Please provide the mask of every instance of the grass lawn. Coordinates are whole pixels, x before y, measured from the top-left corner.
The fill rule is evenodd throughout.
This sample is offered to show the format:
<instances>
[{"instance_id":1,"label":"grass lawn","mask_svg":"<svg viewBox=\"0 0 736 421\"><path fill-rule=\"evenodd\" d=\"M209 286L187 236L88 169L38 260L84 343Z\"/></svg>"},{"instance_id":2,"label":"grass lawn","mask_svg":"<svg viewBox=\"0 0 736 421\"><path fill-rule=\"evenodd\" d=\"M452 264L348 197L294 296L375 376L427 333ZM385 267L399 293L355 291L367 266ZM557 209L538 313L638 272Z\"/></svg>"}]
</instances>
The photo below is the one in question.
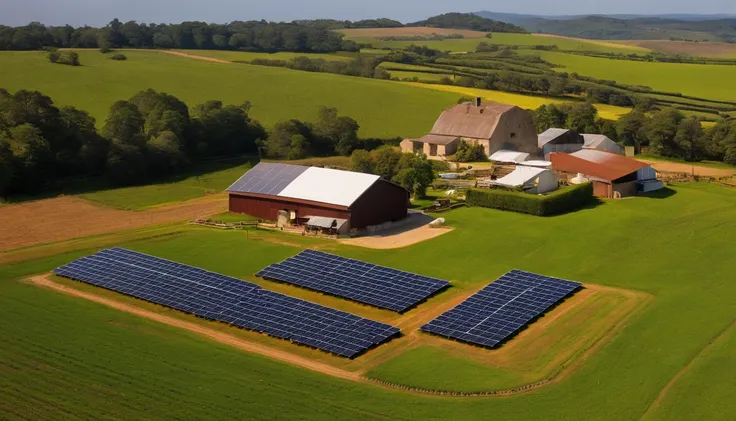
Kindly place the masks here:
<instances>
[{"instance_id":1,"label":"grass lawn","mask_svg":"<svg viewBox=\"0 0 736 421\"><path fill-rule=\"evenodd\" d=\"M600 79L613 80L623 84L648 86L655 90L677 93L703 98L717 100L734 101L736 97L736 84L731 83L736 77L736 66L722 65L709 65L631 61L582 56L557 52L533 52L549 62L563 66L555 70L568 73L576 72L582 75L595 77Z\"/></svg>"},{"instance_id":2,"label":"grass lawn","mask_svg":"<svg viewBox=\"0 0 736 421\"><path fill-rule=\"evenodd\" d=\"M489 413L500 419L546 420L550 419L615 420L640 418L666 385L690 362L692 367L670 386L661 404L647 415L652 419L735 419L736 411L731 363L734 351L732 335L718 341L704 353L703 349L731 324L736 310L736 286L733 282L732 239L736 234L736 196L731 189L708 184L675 185L668 195L607 202L599 206L556 217L544 218L479 208L461 208L442 215L455 230L432 240L399 250L384 251L330 244L337 254L450 280L457 289L478 288L513 267L578 281L647 292L655 297L647 308L565 380L509 398L463 399L419 395L334 379L244 353L174 329L17 281L23 275L42 272L95 250L88 249L20 263L0 265L0 392L0 410L7 419L89 418L156 419L239 418L246 412L251 419L455 419L462 420L487 419ZM184 228L178 235L119 244L127 247L247 279L261 267L293 254L298 248L244 236L243 232ZM423 380L462 388L459 376L447 377L453 367L476 383L481 370L430 351L435 365L420 373ZM273 233L274 239L306 245L301 237ZM393 371L405 383L417 380Z\"/></svg>"},{"instance_id":3,"label":"grass lawn","mask_svg":"<svg viewBox=\"0 0 736 421\"><path fill-rule=\"evenodd\" d=\"M149 51L127 51L128 60L122 63L110 60L98 52L86 50L80 52L81 67L50 64L42 52L0 52L0 87L13 92L20 89L38 90L49 96L59 105L73 105L88 111L97 119L98 126L102 125L112 102L129 98L140 90L151 88L177 96L191 106L210 100L216 99L228 104L236 104L248 100L253 103L252 115L268 127L283 119L315 120L319 106L337 107L340 113L355 118L361 126L360 135L367 137L421 136L430 128L441 110L457 102L457 95L405 86L394 82L321 73L312 73L272 67L214 63Z\"/></svg>"}]
</instances>

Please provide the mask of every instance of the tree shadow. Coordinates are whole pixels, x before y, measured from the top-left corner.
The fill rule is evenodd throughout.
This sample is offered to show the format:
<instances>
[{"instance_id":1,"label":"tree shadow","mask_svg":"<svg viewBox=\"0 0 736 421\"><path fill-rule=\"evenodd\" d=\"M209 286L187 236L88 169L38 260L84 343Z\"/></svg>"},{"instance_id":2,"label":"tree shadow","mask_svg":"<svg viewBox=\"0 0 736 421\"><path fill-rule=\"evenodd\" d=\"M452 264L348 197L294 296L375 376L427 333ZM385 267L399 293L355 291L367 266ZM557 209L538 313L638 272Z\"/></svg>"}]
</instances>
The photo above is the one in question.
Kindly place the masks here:
<instances>
[{"instance_id":1,"label":"tree shadow","mask_svg":"<svg viewBox=\"0 0 736 421\"><path fill-rule=\"evenodd\" d=\"M58 180L52 184L47 184L41 191L31 194L23 194L6 197L4 203L1 197L0 202L7 204L14 204L58 197L62 195L79 195L122 188L136 187L159 184L168 184L180 182L192 177L196 177L230 169L249 163L255 165L258 161L258 157L249 155L239 157L208 161L195 164L178 172L154 178L143 183L128 185L113 185L105 176L91 177L76 177Z\"/></svg>"},{"instance_id":2,"label":"tree shadow","mask_svg":"<svg viewBox=\"0 0 736 421\"><path fill-rule=\"evenodd\" d=\"M677 191L668 187L663 188L652 192L645 193L641 193L637 196L641 197L655 199L665 199L673 196L677 194Z\"/></svg>"}]
</instances>

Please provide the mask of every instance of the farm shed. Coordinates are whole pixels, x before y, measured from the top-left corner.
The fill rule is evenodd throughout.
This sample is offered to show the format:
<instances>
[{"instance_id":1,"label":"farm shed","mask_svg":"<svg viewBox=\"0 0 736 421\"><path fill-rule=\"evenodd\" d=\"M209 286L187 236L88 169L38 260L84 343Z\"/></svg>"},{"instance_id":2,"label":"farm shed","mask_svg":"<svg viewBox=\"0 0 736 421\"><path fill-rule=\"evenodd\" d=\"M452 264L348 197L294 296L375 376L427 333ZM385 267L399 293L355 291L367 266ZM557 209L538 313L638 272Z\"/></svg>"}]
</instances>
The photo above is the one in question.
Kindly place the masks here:
<instances>
[{"instance_id":1,"label":"farm shed","mask_svg":"<svg viewBox=\"0 0 736 421\"><path fill-rule=\"evenodd\" d=\"M529 157L529 153L525 153L513 151L505 150L500 150L490 155L489 160L493 162L505 163L509 163L513 164L520 163L526 161Z\"/></svg>"},{"instance_id":2,"label":"farm shed","mask_svg":"<svg viewBox=\"0 0 736 421\"><path fill-rule=\"evenodd\" d=\"M608 137L604 135L598 134L583 134L584 142L584 149L595 149L608 152L614 153L620 155L625 155L625 148L612 140Z\"/></svg>"},{"instance_id":3,"label":"farm shed","mask_svg":"<svg viewBox=\"0 0 736 421\"><path fill-rule=\"evenodd\" d=\"M509 174L499 179L492 181L491 184L504 187L515 188L520 188L525 192L533 194L544 194L558 189L558 177L556 173L548 169L524 166L517 166L515 170Z\"/></svg>"},{"instance_id":4,"label":"farm shed","mask_svg":"<svg viewBox=\"0 0 736 421\"><path fill-rule=\"evenodd\" d=\"M663 183L656 179L656 172L648 164L612 153L593 149L585 149L569 154L555 152L550 155L553 169L561 172L577 174L576 180L590 180L593 184L595 196L613 198L632 196L640 191L645 192L656 190L663 187Z\"/></svg>"},{"instance_id":5,"label":"farm shed","mask_svg":"<svg viewBox=\"0 0 736 421\"><path fill-rule=\"evenodd\" d=\"M576 132L571 130L555 128L551 128L538 135L538 147L541 155L546 159L548 159L550 153L555 152L571 153L582 149L584 145L584 138Z\"/></svg>"},{"instance_id":6,"label":"farm shed","mask_svg":"<svg viewBox=\"0 0 736 421\"><path fill-rule=\"evenodd\" d=\"M236 213L243 213L267 220L276 221L279 226L290 224L303 224L316 217L324 217L339 221L341 231L363 228L405 218L408 212L409 192L399 185L386 181L375 175L330 169L275 163L265 163L261 162L247 172L227 189L229 196L229 211Z\"/></svg>"},{"instance_id":7,"label":"farm shed","mask_svg":"<svg viewBox=\"0 0 736 421\"><path fill-rule=\"evenodd\" d=\"M417 139L406 139L400 143L403 152L413 152L421 150L428 156L454 155L461 141L483 145L486 155L490 156L495 152L503 149L536 155L537 151L536 138L536 131L531 114L527 111L516 106L494 102L484 103L478 98L475 103L464 103L453 106L443 111L435 123L429 134Z\"/></svg>"}]
</instances>

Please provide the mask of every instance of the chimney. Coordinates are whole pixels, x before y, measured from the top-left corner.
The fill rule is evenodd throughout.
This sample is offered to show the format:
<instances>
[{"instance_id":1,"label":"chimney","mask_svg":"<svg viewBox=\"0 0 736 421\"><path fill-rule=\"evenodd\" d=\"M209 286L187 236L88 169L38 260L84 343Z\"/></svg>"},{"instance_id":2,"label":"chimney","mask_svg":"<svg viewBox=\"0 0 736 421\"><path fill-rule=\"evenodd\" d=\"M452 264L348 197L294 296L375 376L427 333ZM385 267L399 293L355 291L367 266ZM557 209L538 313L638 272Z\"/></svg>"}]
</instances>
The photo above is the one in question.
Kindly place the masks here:
<instances>
[{"instance_id":1,"label":"chimney","mask_svg":"<svg viewBox=\"0 0 736 421\"><path fill-rule=\"evenodd\" d=\"M480 97L476 97L475 99L475 103L476 107L480 107L481 106L482 98Z\"/></svg>"}]
</instances>

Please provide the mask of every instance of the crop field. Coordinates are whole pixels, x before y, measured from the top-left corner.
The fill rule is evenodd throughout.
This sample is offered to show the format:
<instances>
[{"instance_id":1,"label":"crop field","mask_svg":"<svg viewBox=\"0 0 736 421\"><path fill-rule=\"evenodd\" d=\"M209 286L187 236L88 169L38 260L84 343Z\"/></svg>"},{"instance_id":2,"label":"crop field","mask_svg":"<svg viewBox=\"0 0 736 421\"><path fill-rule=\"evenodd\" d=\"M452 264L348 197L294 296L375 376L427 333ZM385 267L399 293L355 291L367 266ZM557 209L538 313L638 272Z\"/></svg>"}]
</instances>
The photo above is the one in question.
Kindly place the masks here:
<instances>
[{"instance_id":1,"label":"crop field","mask_svg":"<svg viewBox=\"0 0 736 421\"><path fill-rule=\"evenodd\" d=\"M486 38L478 39L469 38L461 39L448 39L437 41L382 41L377 38L388 35L377 34L382 30L377 28L375 36L366 36L346 37L357 42L371 45L375 48L404 48L412 44L425 46L443 51L460 52L467 52L474 51L476 46L481 42L503 45L516 45L530 48L537 45L554 45L563 50L625 53L643 53L649 50L636 46L601 41L531 34L495 33L491 39Z\"/></svg>"},{"instance_id":2,"label":"crop field","mask_svg":"<svg viewBox=\"0 0 736 421\"><path fill-rule=\"evenodd\" d=\"M623 84L648 86L655 90L677 93L708 99L731 101L736 98L736 84L728 83L736 78L736 66L648 62L617 60L560 53L556 52L533 52L549 62L562 66L556 70L570 73L576 72L582 75L595 77L600 79L613 80Z\"/></svg>"},{"instance_id":3,"label":"crop field","mask_svg":"<svg viewBox=\"0 0 736 421\"><path fill-rule=\"evenodd\" d=\"M674 54L683 54L697 57L720 58L736 58L736 44L717 42L693 42L681 41L659 40L635 40L633 41L618 41L617 43L642 47L653 51Z\"/></svg>"},{"instance_id":4,"label":"crop field","mask_svg":"<svg viewBox=\"0 0 736 421\"><path fill-rule=\"evenodd\" d=\"M404 71L399 71L394 70L390 71L392 78L405 79L411 79L416 78L420 81L438 81L445 77L453 78L453 74L429 73L420 72Z\"/></svg>"},{"instance_id":5,"label":"crop field","mask_svg":"<svg viewBox=\"0 0 736 421\"><path fill-rule=\"evenodd\" d=\"M675 185L657 195L605 203L563 216L545 218L478 208L463 208L443 214L454 231L396 252L366 249L261 230L248 237L242 232L170 226L166 235L147 232L119 234L4 254L0 266L0 372L0 410L8 419L77 417L96 418L236 418L247 412L254 419L290 418L333 419L487 419L489 412L502 419L640 419L733 419L736 415L732 370L736 348L732 329L736 307L731 261L736 199L732 189L709 184ZM338 254L450 280L455 287L406 314L406 318L475 290L513 267L652 297L613 336L575 366L565 368L560 380L512 397L462 398L420 395L364 382L341 380L247 353L192 333L22 282L23 277L43 272L112 243L246 279L259 269L307 247L323 247ZM379 346L372 357L384 360L369 376L409 385L458 390L477 390L518 383L518 377L551 362L547 353L518 366L520 357L505 370L490 363L484 352L458 353L465 346L434 337L432 343L389 356ZM556 321L543 317L537 322L565 332L560 347L596 330L604 310L620 308L614 295L580 296L555 309ZM288 286L267 283L267 288L318 301L378 318L390 317L385 312ZM513 357L514 344L531 339L534 325L498 350ZM306 355L318 353L263 336L259 341ZM223 326L217 328L243 338L261 336ZM368 354L344 365L347 370L357 369ZM205 324L173 311L158 308L160 312ZM91 291L96 289L65 280L65 284ZM516 345L517 352L529 352L532 347ZM133 302L110 292L99 294ZM494 247L495 239L504 239L504 247ZM325 354L318 361L335 359ZM585 316L593 308L598 316ZM586 250L583 258L575 250Z\"/></svg>"},{"instance_id":6,"label":"crop field","mask_svg":"<svg viewBox=\"0 0 736 421\"><path fill-rule=\"evenodd\" d=\"M539 96L535 96L488 90L447 85L433 84L423 84L411 82L404 82L409 85L448 92L454 92L467 97L474 97L478 96L488 100L517 105L517 106L528 109L534 109L546 104L559 104L572 101L568 101L558 98L554 98ZM599 113L600 117L611 120L615 120L632 110L630 108L615 106L607 104L594 104Z\"/></svg>"},{"instance_id":7,"label":"crop field","mask_svg":"<svg viewBox=\"0 0 736 421\"><path fill-rule=\"evenodd\" d=\"M425 27L400 27L398 28L365 28L343 29L335 31L343 34L348 38L373 38L399 36L429 36L434 34L441 35L445 35L458 34L462 35L466 38L484 38L487 32L469 30Z\"/></svg>"},{"instance_id":8,"label":"crop field","mask_svg":"<svg viewBox=\"0 0 736 421\"><path fill-rule=\"evenodd\" d=\"M117 100L129 98L140 90L151 88L177 96L191 106L213 99L221 100L227 104L238 104L248 100L253 104L252 115L269 128L281 120L295 118L305 120L315 119L319 106L337 107L340 113L355 118L361 126L360 135L367 137L419 136L426 133L442 109L457 102L457 95L400 85L394 82L321 73L304 72L280 68L209 62L148 51L128 51L128 61L118 62L106 59L104 55L91 51L80 51L81 67L50 64L42 52L0 52L0 87L12 91L23 89L38 90L49 96L59 105L73 105L88 111L97 119L98 126L102 125L111 104Z\"/></svg>"}]
</instances>

